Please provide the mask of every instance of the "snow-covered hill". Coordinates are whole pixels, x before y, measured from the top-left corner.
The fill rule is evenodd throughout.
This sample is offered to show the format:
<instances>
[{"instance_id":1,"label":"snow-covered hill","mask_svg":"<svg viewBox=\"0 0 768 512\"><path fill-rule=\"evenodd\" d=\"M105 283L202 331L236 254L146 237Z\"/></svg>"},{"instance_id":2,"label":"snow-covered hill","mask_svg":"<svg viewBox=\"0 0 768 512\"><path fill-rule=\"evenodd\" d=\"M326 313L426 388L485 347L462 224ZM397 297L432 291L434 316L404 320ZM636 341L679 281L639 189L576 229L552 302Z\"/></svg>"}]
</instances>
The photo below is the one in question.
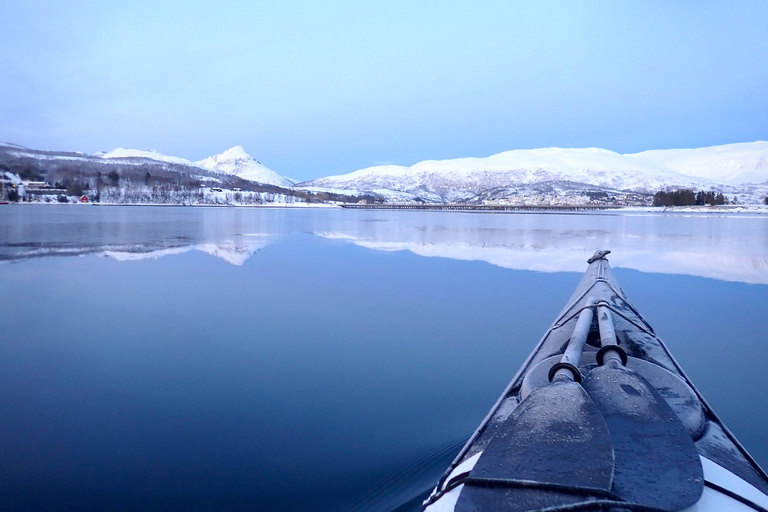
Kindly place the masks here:
<instances>
[{"instance_id":1,"label":"snow-covered hill","mask_svg":"<svg viewBox=\"0 0 768 512\"><path fill-rule=\"evenodd\" d=\"M274 185L282 187L290 187L294 185L295 181L279 174L265 166L246 153L241 146L235 146L221 153L196 162L196 164L219 173L235 175L244 179L261 183Z\"/></svg>"},{"instance_id":2,"label":"snow-covered hill","mask_svg":"<svg viewBox=\"0 0 768 512\"><path fill-rule=\"evenodd\" d=\"M727 184L760 183L768 181L768 142L763 141L748 143L740 143L693 149L652 150L626 156L642 161L659 165L681 174Z\"/></svg>"},{"instance_id":3,"label":"snow-covered hill","mask_svg":"<svg viewBox=\"0 0 768 512\"><path fill-rule=\"evenodd\" d=\"M571 149L552 148L510 151L483 158L465 158L439 161L431 160L421 162L409 167L393 165L375 166L344 175L317 179L298 185L375 192L384 195L405 193L433 201L471 201L502 198L520 193L596 189L652 193L661 189L676 188L713 189L729 193L760 194L754 184L768 181L768 142L756 142L690 150L672 150L625 155L599 148Z\"/></svg>"},{"instance_id":4,"label":"snow-covered hill","mask_svg":"<svg viewBox=\"0 0 768 512\"><path fill-rule=\"evenodd\" d=\"M106 159L147 159L155 161L175 164L196 167L202 167L189 160L183 158L165 155L160 153L155 150L141 150L121 148L117 148L109 152L104 151L96 153L93 156Z\"/></svg>"}]
</instances>

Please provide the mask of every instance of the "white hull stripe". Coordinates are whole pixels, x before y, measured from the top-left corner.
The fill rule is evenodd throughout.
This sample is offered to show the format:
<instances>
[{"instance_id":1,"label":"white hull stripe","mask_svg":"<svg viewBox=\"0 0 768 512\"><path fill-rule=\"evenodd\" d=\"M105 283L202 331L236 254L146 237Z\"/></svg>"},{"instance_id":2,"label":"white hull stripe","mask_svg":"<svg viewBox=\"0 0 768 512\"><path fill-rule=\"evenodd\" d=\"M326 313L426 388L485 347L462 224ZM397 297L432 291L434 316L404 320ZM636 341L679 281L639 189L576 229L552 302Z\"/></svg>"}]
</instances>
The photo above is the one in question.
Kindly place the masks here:
<instances>
[{"instance_id":1,"label":"white hull stripe","mask_svg":"<svg viewBox=\"0 0 768 512\"><path fill-rule=\"evenodd\" d=\"M445 480L443 488L455 477L463 473L469 472L473 469L476 464L482 453L483 452L479 452L461 463L453 470Z\"/></svg>"},{"instance_id":2,"label":"white hull stripe","mask_svg":"<svg viewBox=\"0 0 768 512\"><path fill-rule=\"evenodd\" d=\"M716 463L704 457L700 457L702 465L705 481L741 497L765 509L768 509L768 497L759 490L747 482Z\"/></svg>"}]
</instances>

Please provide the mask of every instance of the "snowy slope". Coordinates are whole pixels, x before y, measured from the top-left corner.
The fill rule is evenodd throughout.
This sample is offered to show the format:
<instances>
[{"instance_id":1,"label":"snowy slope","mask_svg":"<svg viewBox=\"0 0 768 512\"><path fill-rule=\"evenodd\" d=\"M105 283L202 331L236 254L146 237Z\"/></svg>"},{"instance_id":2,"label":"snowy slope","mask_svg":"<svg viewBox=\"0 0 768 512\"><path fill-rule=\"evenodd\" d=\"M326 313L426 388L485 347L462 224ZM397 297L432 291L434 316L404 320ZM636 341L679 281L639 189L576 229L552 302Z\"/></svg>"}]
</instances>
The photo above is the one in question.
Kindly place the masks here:
<instances>
[{"instance_id":1,"label":"snowy slope","mask_svg":"<svg viewBox=\"0 0 768 512\"><path fill-rule=\"evenodd\" d=\"M195 162L197 164L214 171L226 174L235 175L247 180L284 187L292 187L295 181L280 175L262 164L246 153L241 146L235 146L217 155Z\"/></svg>"},{"instance_id":2,"label":"snowy slope","mask_svg":"<svg viewBox=\"0 0 768 512\"><path fill-rule=\"evenodd\" d=\"M487 195L502 195L521 187L533 188L558 184L566 189L584 185L615 190L654 191L667 186L703 188L711 186L710 182L674 172L659 164L629 158L614 152L598 148L575 149L547 148L543 149L510 151L483 158L466 158L437 161L424 161L409 167L391 165L366 168L346 175L324 178L301 184L332 188L349 188L361 191L383 189L410 193L429 197L435 195L444 200L462 200Z\"/></svg>"},{"instance_id":3,"label":"snowy slope","mask_svg":"<svg viewBox=\"0 0 768 512\"><path fill-rule=\"evenodd\" d=\"M143 165L148 163L168 168L164 164L175 166L190 167L199 170L205 171L206 174L210 174L210 170L186 159L162 154L154 150L141 150L121 148L117 148L111 151L103 151L92 154L78 152L53 151L33 149L13 144L0 143L0 158L4 155L41 160L56 161L54 160L81 162L85 164L104 164Z\"/></svg>"},{"instance_id":4,"label":"snowy slope","mask_svg":"<svg viewBox=\"0 0 768 512\"><path fill-rule=\"evenodd\" d=\"M26 165L25 160L43 162L45 169L56 172L60 169L68 169L70 164L76 164L81 170L95 174L99 172L110 172L111 168L123 170L141 166L143 175L145 168L154 175L156 171L160 173L183 173L205 180L221 181L232 175L263 184L291 187L294 181L279 175L261 164L245 153L241 147L235 147L219 155L214 156L197 163L180 157L165 155L154 150L142 150L121 148L89 154L78 152L54 151L33 149L10 143L0 143L0 164L13 168Z\"/></svg>"},{"instance_id":5,"label":"snowy slope","mask_svg":"<svg viewBox=\"0 0 768 512\"><path fill-rule=\"evenodd\" d=\"M95 153L93 156L106 159L131 158L143 158L156 161L196 167L202 167L186 159L172 156L164 155L154 150L141 150L121 148L117 148L111 151Z\"/></svg>"},{"instance_id":6,"label":"snowy slope","mask_svg":"<svg viewBox=\"0 0 768 512\"><path fill-rule=\"evenodd\" d=\"M768 179L768 143L757 142L691 150L673 150L625 155L598 148L571 149L553 148L508 151L484 158L468 158L424 161L409 167L392 165L370 167L345 175L328 177L299 184L303 186L413 194L426 199L447 201L505 197L521 188L527 191L565 190L589 187L650 193L666 188L716 189L735 194L746 183L759 183ZM753 193L753 188L743 193Z\"/></svg>"},{"instance_id":7,"label":"snowy slope","mask_svg":"<svg viewBox=\"0 0 768 512\"><path fill-rule=\"evenodd\" d=\"M768 180L768 142L763 141L748 143L740 143L694 149L653 150L625 156L632 157L639 161L657 164L681 174L697 177L728 184L759 183Z\"/></svg>"}]
</instances>

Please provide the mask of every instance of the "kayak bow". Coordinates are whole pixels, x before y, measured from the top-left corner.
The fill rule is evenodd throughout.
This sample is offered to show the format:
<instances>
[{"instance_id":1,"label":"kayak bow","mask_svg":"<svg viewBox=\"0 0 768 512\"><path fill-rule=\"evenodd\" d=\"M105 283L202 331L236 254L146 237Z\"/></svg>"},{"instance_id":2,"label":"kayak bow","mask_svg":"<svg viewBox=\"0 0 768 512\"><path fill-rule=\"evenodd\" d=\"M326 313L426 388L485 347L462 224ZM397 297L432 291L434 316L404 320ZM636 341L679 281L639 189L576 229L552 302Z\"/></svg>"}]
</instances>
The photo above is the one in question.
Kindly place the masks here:
<instances>
[{"instance_id":1,"label":"kayak bow","mask_svg":"<svg viewBox=\"0 0 768 512\"><path fill-rule=\"evenodd\" d=\"M611 251L599 251L588 261L589 266L575 293L436 486L422 508L426 512L453 511L460 512L507 511L511 512L601 510L710 512L723 510L768 512L768 477L719 419L687 377L667 349L620 288L605 257Z\"/></svg>"}]
</instances>

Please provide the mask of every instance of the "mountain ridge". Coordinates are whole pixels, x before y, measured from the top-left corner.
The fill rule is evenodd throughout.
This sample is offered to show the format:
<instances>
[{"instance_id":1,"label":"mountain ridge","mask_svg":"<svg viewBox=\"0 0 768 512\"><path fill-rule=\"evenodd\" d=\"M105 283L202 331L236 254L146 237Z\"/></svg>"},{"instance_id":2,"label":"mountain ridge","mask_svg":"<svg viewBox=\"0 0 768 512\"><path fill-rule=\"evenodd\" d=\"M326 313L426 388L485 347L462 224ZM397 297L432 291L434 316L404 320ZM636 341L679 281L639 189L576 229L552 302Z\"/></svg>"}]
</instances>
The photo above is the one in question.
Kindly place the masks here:
<instances>
[{"instance_id":1,"label":"mountain ridge","mask_svg":"<svg viewBox=\"0 0 768 512\"><path fill-rule=\"evenodd\" d=\"M0 143L0 156L23 158L51 161L56 160L80 161L89 163L108 164L120 164L138 166L151 163L161 166L179 167L189 173L208 175L234 176L257 183L289 188L296 182L281 175L265 166L246 153L240 145L197 162L180 157L166 155L153 150L132 149L119 147L109 151L102 151L91 154L63 151L53 151L34 149L11 143Z\"/></svg>"},{"instance_id":2,"label":"mountain ridge","mask_svg":"<svg viewBox=\"0 0 768 512\"><path fill-rule=\"evenodd\" d=\"M761 202L768 192L768 141L756 141L700 148L655 150L623 154L600 148L547 148L511 150L484 157L469 157L440 160L426 160L407 166L390 164L367 167L347 174L324 177L297 183L265 166L246 152L242 146L234 146L220 153L195 162L179 157L165 155L156 151L119 148L90 155L86 153L36 150L9 143L0 143L0 163L8 170L25 160L40 169L49 169L83 162L83 166L92 164L103 165L106 172L113 168L139 169L145 167L155 175L155 170L222 180L242 179L253 183L293 190L297 193L365 195L369 194L391 201L463 202L472 203L523 197L533 201L538 197L582 197L597 194L637 194L648 197L658 191L685 188L717 191L731 196L740 202Z\"/></svg>"},{"instance_id":3,"label":"mountain ridge","mask_svg":"<svg viewBox=\"0 0 768 512\"><path fill-rule=\"evenodd\" d=\"M426 160L410 166L389 165L373 166L342 175L326 177L299 183L298 187L322 187L388 194L407 194L433 201L474 201L504 198L520 194L551 193L575 193L580 189L597 189L651 194L659 190L678 188L711 189L736 195L753 196L768 188L768 142L757 141L685 150L657 150L632 154L621 154L601 148L546 148L506 151L486 157L470 157L442 160Z\"/></svg>"}]
</instances>

